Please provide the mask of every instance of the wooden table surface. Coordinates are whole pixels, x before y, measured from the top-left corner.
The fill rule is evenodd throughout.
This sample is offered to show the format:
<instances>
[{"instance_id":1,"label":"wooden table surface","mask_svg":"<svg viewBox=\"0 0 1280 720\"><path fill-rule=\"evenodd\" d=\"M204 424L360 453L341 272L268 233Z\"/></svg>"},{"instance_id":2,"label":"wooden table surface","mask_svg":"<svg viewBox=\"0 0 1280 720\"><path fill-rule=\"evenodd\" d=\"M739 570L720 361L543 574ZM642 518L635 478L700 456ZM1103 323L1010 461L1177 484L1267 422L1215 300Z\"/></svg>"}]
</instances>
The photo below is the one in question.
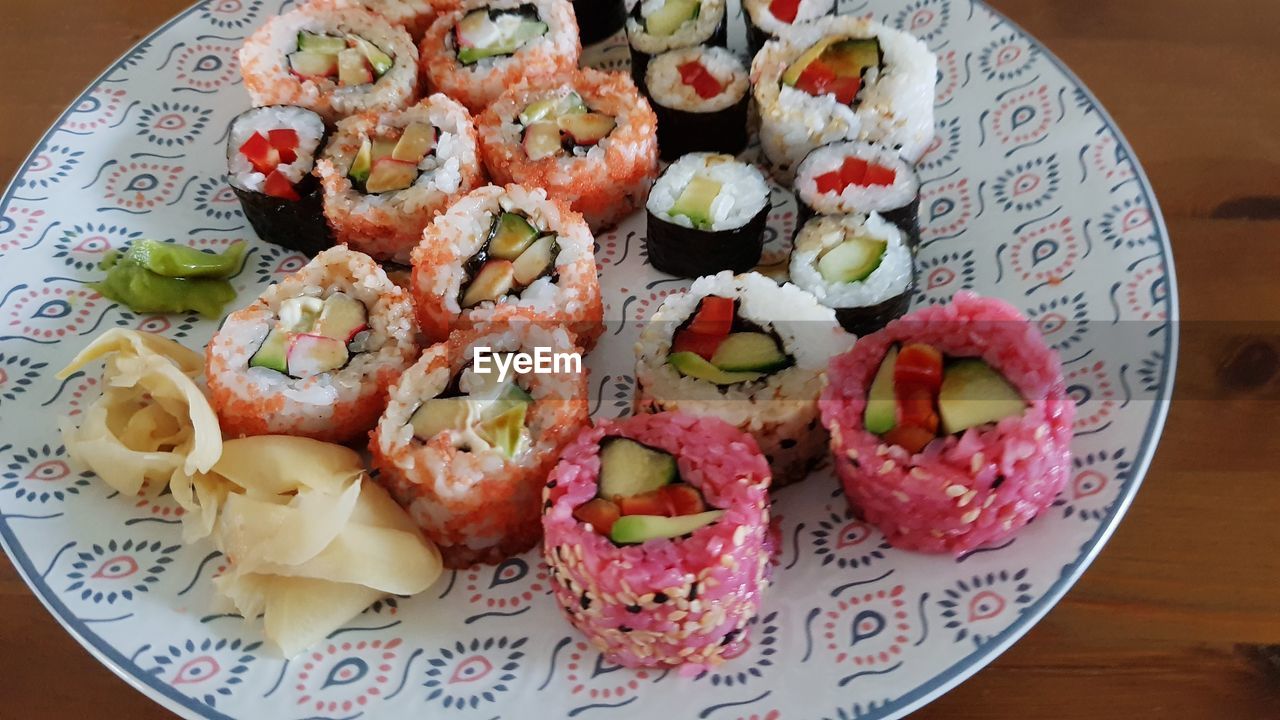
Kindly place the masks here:
<instances>
[{"instance_id":1,"label":"wooden table surface","mask_svg":"<svg viewBox=\"0 0 1280 720\"><path fill-rule=\"evenodd\" d=\"M1131 141L1154 184L1172 235L1181 300L1182 339L1175 398L1158 454L1132 509L1098 559L1060 605L996 662L921 712L922 718L1280 718L1280 653L1267 654L1264 645L1280 645L1280 439L1271 423L1280 418L1280 337L1280 239L1280 4L1271 0L1105 0L996 0L995 5L1043 41L1095 91ZM66 105L114 58L182 8L183 0L68 0L56 5L8 0L0 30L0 93L7 105L0 118L0 175L8 177ZM0 718L103 717L158 718L168 714L93 660L48 614L5 559L0 562Z\"/></svg>"}]
</instances>

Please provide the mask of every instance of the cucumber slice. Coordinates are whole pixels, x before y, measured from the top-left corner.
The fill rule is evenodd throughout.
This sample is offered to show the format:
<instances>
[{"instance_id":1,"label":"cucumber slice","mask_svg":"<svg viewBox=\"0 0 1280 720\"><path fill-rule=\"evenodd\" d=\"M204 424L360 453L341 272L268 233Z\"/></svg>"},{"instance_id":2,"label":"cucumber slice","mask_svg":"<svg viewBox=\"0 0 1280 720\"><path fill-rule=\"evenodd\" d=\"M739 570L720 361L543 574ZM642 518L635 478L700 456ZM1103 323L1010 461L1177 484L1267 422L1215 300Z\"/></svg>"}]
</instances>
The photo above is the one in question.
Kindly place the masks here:
<instances>
[{"instance_id":1,"label":"cucumber slice","mask_svg":"<svg viewBox=\"0 0 1280 720\"><path fill-rule=\"evenodd\" d=\"M711 359L711 364L722 370L730 372L753 371L763 373L771 373L791 365L792 361L781 349L775 339L768 334L755 332L736 332L727 336L716 349Z\"/></svg>"},{"instance_id":2,"label":"cucumber slice","mask_svg":"<svg viewBox=\"0 0 1280 720\"><path fill-rule=\"evenodd\" d=\"M262 344L249 361L249 367L262 367L284 373L287 368L287 353L290 340L290 334L280 330L273 329L268 334Z\"/></svg>"},{"instance_id":3,"label":"cucumber slice","mask_svg":"<svg viewBox=\"0 0 1280 720\"><path fill-rule=\"evenodd\" d=\"M305 32L298 32L297 43L298 50L326 54L336 55L347 48L347 41L343 38Z\"/></svg>"},{"instance_id":4,"label":"cucumber slice","mask_svg":"<svg viewBox=\"0 0 1280 720\"><path fill-rule=\"evenodd\" d=\"M545 119L556 119L557 101L554 99L545 99L529 104L519 115L519 119L522 125L527 126Z\"/></svg>"},{"instance_id":5,"label":"cucumber slice","mask_svg":"<svg viewBox=\"0 0 1280 720\"><path fill-rule=\"evenodd\" d=\"M507 410L496 416L479 424L476 431L479 435L493 446L501 450L506 457L510 458L516 455L520 447L528 406L527 402L518 402L509 406Z\"/></svg>"},{"instance_id":6,"label":"cucumber slice","mask_svg":"<svg viewBox=\"0 0 1280 720\"><path fill-rule=\"evenodd\" d=\"M970 428L997 422L1005 418L1021 415L1025 411L1027 404L1017 390L997 371L980 359L959 360L945 369L939 394L938 404L943 432L950 434L958 433Z\"/></svg>"},{"instance_id":7,"label":"cucumber slice","mask_svg":"<svg viewBox=\"0 0 1280 720\"><path fill-rule=\"evenodd\" d=\"M561 98L557 106L557 116L561 116L575 114L583 114L590 111L579 94L574 91L570 91L565 96Z\"/></svg>"},{"instance_id":8,"label":"cucumber slice","mask_svg":"<svg viewBox=\"0 0 1280 720\"><path fill-rule=\"evenodd\" d=\"M393 67L394 63L392 57L383 51L371 42L357 35L350 36L356 47L367 61L372 68L374 75L379 78Z\"/></svg>"},{"instance_id":9,"label":"cucumber slice","mask_svg":"<svg viewBox=\"0 0 1280 720\"><path fill-rule=\"evenodd\" d=\"M348 172L348 177L354 182L362 185L367 182L369 176L372 168L372 142L366 137L363 141L361 146Z\"/></svg>"},{"instance_id":10,"label":"cucumber slice","mask_svg":"<svg viewBox=\"0 0 1280 720\"><path fill-rule=\"evenodd\" d=\"M887 241L866 237L853 237L827 250L818 260L817 268L825 281L834 284L860 282L870 276L882 263L887 249Z\"/></svg>"},{"instance_id":11,"label":"cucumber slice","mask_svg":"<svg viewBox=\"0 0 1280 720\"><path fill-rule=\"evenodd\" d=\"M728 372L717 367L693 352L678 352L670 355L668 361L681 375L707 381L717 385L728 385L757 380L766 373L751 371Z\"/></svg>"},{"instance_id":12,"label":"cucumber slice","mask_svg":"<svg viewBox=\"0 0 1280 720\"><path fill-rule=\"evenodd\" d=\"M619 544L636 544L651 540L674 539L687 535L718 520L724 514L724 510L714 510L692 515L671 517L644 515L631 515L619 517L610 530L610 539Z\"/></svg>"},{"instance_id":13,"label":"cucumber slice","mask_svg":"<svg viewBox=\"0 0 1280 720\"><path fill-rule=\"evenodd\" d=\"M697 17L700 9L700 0L667 0L663 7L644 18L646 32L654 36L669 36L675 33L684 23Z\"/></svg>"},{"instance_id":14,"label":"cucumber slice","mask_svg":"<svg viewBox=\"0 0 1280 720\"><path fill-rule=\"evenodd\" d=\"M841 77L862 77L866 69L881 66L881 49L878 39L874 38L846 38L830 44L822 54L823 62Z\"/></svg>"},{"instance_id":15,"label":"cucumber slice","mask_svg":"<svg viewBox=\"0 0 1280 720\"><path fill-rule=\"evenodd\" d=\"M678 475L675 456L626 438L615 437L606 439L602 444L600 455L600 470L597 496L609 499L632 497L654 491L675 481Z\"/></svg>"},{"instance_id":16,"label":"cucumber slice","mask_svg":"<svg viewBox=\"0 0 1280 720\"><path fill-rule=\"evenodd\" d=\"M426 401L415 411L410 420L416 438L426 441L446 430L461 430L466 427L469 419L469 405L466 398L433 398Z\"/></svg>"},{"instance_id":17,"label":"cucumber slice","mask_svg":"<svg viewBox=\"0 0 1280 720\"><path fill-rule=\"evenodd\" d=\"M886 354L869 388L867 403L864 415L864 426L868 432L880 435L890 431L896 426L896 401L894 391L894 374L898 352L898 346L892 346Z\"/></svg>"},{"instance_id":18,"label":"cucumber slice","mask_svg":"<svg viewBox=\"0 0 1280 720\"><path fill-rule=\"evenodd\" d=\"M312 51L298 51L288 55L288 61L291 69L295 74L304 78L320 78L331 77L339 73L339 54L320 53Z\"/></svg>"},{"instance_id":19,"label":"cucumber slice","mask_svg":"<svg viewBox=\"0 0 1280 720\"><path fill-rule=\"evenodd\" d=\"M722 190L722 184L715 180L699 175L695 175L681 193L668 213L673 217L680 216L686 216L697 229L709 229L712 225L711 205Z\"/></svg>"},{"instance_id":20,"label":"cucumber slice","mask_svg":"<svg viewBox=\"0 0 1280 720\"><path fill-rule=\"evenodd\" d=\"M489 244L489 255L506 260L516 260L534 241L538 237L538 232L526 218L515 213L503 212L499 218Z\"/></svg>"}]
</instances>

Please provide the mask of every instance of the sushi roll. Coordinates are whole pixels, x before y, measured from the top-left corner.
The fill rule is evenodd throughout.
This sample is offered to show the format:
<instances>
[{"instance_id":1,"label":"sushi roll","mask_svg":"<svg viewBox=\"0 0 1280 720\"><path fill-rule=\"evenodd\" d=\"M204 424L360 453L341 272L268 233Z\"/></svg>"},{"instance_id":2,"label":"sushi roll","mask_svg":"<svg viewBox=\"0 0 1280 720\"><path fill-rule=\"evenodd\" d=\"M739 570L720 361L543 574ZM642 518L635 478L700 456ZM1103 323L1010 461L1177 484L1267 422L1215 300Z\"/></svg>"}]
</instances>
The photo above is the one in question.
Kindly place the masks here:
<instances>
[{"instance_id":1,"label":"sushi roll","mask_svg":"<svg viewBox=\"0 0 1280 720\"><path fill-rule=\"evenodd\" d=\"M582 348L590 350L603 330L603 308L594 255L594 240L584 220L561 202L549 199L545 190L510 185L481 187L460 200L428 227L412 256L412 290L421 331L434 343L445 339L451 331L487 321L498 321L516 308L568 326Z\"/></svg>"},{"instance_id":2,"label":"sushi roll","mask_svg":"<svg viewBox=\"0 0 1280 720\"><path fill-rule=\"evenodd\" d=\"M793 25L808 22L831 15L835 12L836 4L835 0L741 0L746 21L748 50L750 56L754 57L765 43Z\"/></svg>"},{"instance_id":3,"label":"sushi roll","mask_svg":"<svg viewBox=\"0 0 1280 720\"><path fill-rule=\"evenodd\" d=\"M261 239L312 256L333 244L332 234L324 218L319 180L313 173L317 154L327 135L323 119L317 114L304 108L288 106L274 106L252 109L236 117L231 123L227 144L228 182L241 204L245 216Z\"/></svg>"},{"instance_id":4,"label":"sushi roll","mask_svg":"<svg viewBox=\"0 0 1280 720\"><path fill-rule=\"evenodd\" d=\"M744 272L753 268L760 260L769 208L770 189L761 172L752 165L736 160L733 156L708 153L691 153L666 168L654 184L647 202L647 229L645 241L650 263L658 270L674 275L694 278L726 270Z\"/></svg>"},{"instance_id":5,"label":"sushi roll","mask_svg":"<svg viewBox=\"0 0 1280 720\"><path fill-rule=\"evenodd\" d=\"M637 0L626 23L626 28L630 52L632 77L638 88L647 93L645 82L648 64L652 57L670 50L706 44L726 47L726 0Z\"/></svg>"},{"instance_id":6,"label":"sushi roll","mask_svg":"<svg viewBox=\"0 0 1280 720\"><path fill-rule=\"evenodd\" d=\"M643 204L658 169L657 121L654 112L625 75L584 69L547 85L520 85L503 94L478 119L482 157L493 182L544 188L549 195L565 202L585 217L592 231L598 233L618 223Z\"/></svg>"},{"instance_id":7,"label":"sushi roll","mask_svg":"<svg viewBox=\"0 0 1280 720\"><path fill-rule=\"evenodd\" d=\"M833 16L793 26L781 32L778 39L767 42L753 60L751 72L754 97L760 118L759 135L763 153L778 181L790 184L797 166L812 149L837 140L856 139L875 141L895 149L909 162L917 162L933 139L933 108L938 60L923 42L902 31L891 29L874 21L847 16Z\"/></svg>"},{"instance_id":8,"label":"sushi roll","mask_svg":"<svg viewBox=\"0 0 1280 720\"><path fill-rule=\"evenodd\" d=\"M298 105L314 111L331 124L353 113L401 109L412 103L418 92L418 51L406 31L362 7L340 6L333 0L317 0L275 17L248 38L238 55L246 87L255 106L278 105Z\"/></svg>"},{"instance_id":9,"label":"sushi roll","mask_svg":"<svg viewBox=\"0 0 1280 720\"><path fill-rule=\"evenodd\" d=\"M770 464L775 488L801 480L826 451L827 437L818 420L817 402L829 357L850 348L854 339L839 329L832 309L821 306L812 295L791 284L780 285L757 272L737 275L726 272L696 280L687 292L668 296L641 332L636 348L636 412L672 411L719 418L752 435Z\"/></svg>"},{"instance_id":10,"label":"sushi roll","mask_svg":"<svg viewBox=\"0 0 1280 720\"><path fill-rule=\"evenodd\" d=\"M834 310L837 319L845 330L856 335L864 335L881 329L887 322L902 315L909 306L914 285L913 257L900 230L874 213L869 215L818 216L807 222L797 237L790 259L789 278L799 287L813 294L820 303Z\"/></svg>"},{"instance_id":11,"label":"sushi roll","mask_svg":"<svg viewBox=\"0 0 1280 720\"><path fill-rule=\"evenodd\" d=\"M365 8L385 18L394 25L402 27L407 31L414 42L419 41L430 25L439 14L455 9L459 5L459 0L338 0L340 4Z\"/></svg>"},{"instance_id":12,"label":"sushi roll","mask_svg":"<svg viewBox=\"0 0 1280 720\"><path fill-rule=\"evenodd\" d=\"M297 272L269 287L254 303L228 316L206 350L206 381L225 436L231 437L274 434L303 436L342 444L365 437L385 408L388 387L418 356L409 295L393 284L371 258L340 246L323 251Z\"/></svg>"},{"instance_id":13,"label":"sushi roll","mask_svg":"<svg viewBox=\"0 0 1280 720\"><path fill-rule=\"evenodd\" d=\"M570 623L603 652L607 661L630 667L714 666L743 652L749 622L759 612L761 596L768 583L769 468L752 438L720 420L665 413L603 422L583 432L565 449L544 490L543 555L553 578L553 594Z\"/></svg>"},{"instance_id":14,"label":"sushi roll","mask_svg":"<svg viewBox=\"0 0 1280 720\"><path fill-rule=\"evenodd\" d=\"M959 554L1006 539L1050 505L1069 478L1074 401L1067 395L1058 355L1047 346L1037 327L1006 302L960 291L950 305L926 307L891 323L882 331L861 339L852 351L832 359L828 383L820 402L823 423L829 430L837 471L851 506L898 547L915 551Z\"/></svg>"},{"instance_id":15,"label":"sushi roll","mask_svg":"<svg viewBox=\"0 0 1280 720\"><path fill-rule=\"evenodd\" d=\"M592 45L612 36L622 29L628 16L624 0L573 0L573 5L580 33L582 45Z\"/></svg>"},{"instance_id":16,"label":"sushi roll","mask_svg":"<svg viewBox=\"0 0 1280 720\"><path fill-rule=\"evenodd\" d=\"M380 481L440 549L447 568L464 568L477 563L495 563L534 546L541 536L540 509L542 487L562 448L588 423L587 376L578 368L548 363L549 372L516 372L514 362L501 374L495 357L516 353L580 358L580 350L565 329L540 322L537 316L520 314L500 324L482 325L453 335L448 342L430 346L392 387L387 407L371 437L369 449Z\"/></svg>"},{"instance_id":17,"label":"sushi roll","mask_svg":"<svg viewBox=\"0 0 1280 720\"><path fill-rule=\"evenodd\" d=\"M801 225L816 213L822 215L840 215L854 213L877 213L900 228L913 252L917 250L920 242L919 205L920 180L914 167L885 145L857 141L843 141L822 146L812 151L798 166L794 186L798 209L798 219Z\"/></svg>"},{"instance_id":18,"label":"sushi roll","mask_svg":"<svg viewBox=\"0 0 1280 720\"><path fill-rule=\"evenodd\" d=\"M445 93L463 104L473 113L481 112L510 87L523 81L550 82L555 78L570 74L577 68L581 47L572 6L568 0L465 0L458 9L440 16L428 30L421 43L421 70L431 90Z\"/></svg>"},{"instance_id":19,"label":"sushi roll","mask_svg":"<svg viewBox=\"0 0 1280 720\"><path fill-rule=\"evenodd\" d=\"M746 68L734 54L721 47L697 46L667 52L657 56L649 63L646 79L650 99L658 120L658 145L661 159L671 162L688 153L699 151L736 154L745 148L747 140L747 113L749 101L749 83Z\"/></svg>"},{"instance_id":20,"label":"sushi roll","mask_svg":"<svg viewBox=\"0 0 1280 720\"><path fill-rule=\"evenodd\" d=\"M437 93L404 110L361 114L342 120L317 165L324 191L324 212L337 240L382 261L409 262L409 254L421 239L424 228L454 200L483 183L475 126L465 108L443 95Z\"/></svg>"}]
</instances>

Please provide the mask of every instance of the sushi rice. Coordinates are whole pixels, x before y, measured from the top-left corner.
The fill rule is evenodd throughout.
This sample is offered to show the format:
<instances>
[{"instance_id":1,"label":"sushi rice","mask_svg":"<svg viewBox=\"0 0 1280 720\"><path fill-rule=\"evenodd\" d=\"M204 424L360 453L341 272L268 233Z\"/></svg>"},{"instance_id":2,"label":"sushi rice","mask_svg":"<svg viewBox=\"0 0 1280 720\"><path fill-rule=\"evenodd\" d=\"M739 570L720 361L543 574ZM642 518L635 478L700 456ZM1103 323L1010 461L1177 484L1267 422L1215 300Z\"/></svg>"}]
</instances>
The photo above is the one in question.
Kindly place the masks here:
<instances>
[{"instance_id":1,"label":"sushi rice","mask_svg":"<svg viewBox=\"0 0 1280 720\"><path fill-rule=\"evenodd\" d=\"M738 104L746 95L749 89L748 75L745 67L735 54L724 48L712 46L698 46L669 51L653 58L646 72L646 82L651 100L661 106L688 112L705 113L720 111ZM709 99L704 99L689 85L683 82L679 68L687 62L699 61L707 71L726 87L721 93Z\"/></svg>"},{"instance_id":2,"label":"sushi rice","mask_svg":"<svg viewBox=\"0 0 1280 720\"><path fill-rule=\"evenodd\" d=\"M415 42L421 39L426 30L438 15L456 8L460 0L338 0L339 4L363 7L385 18L394 25L403 27Z\"/></svg>"},{"instance_id":3,"label":"sushi rice","mask_svg":"<svg viewBox=\"0 0 1280 720\"><path fill-rule=\"evenodd\" d=\"M721 183L722 189L710 206L710 230L714 232L741 227L749 222L768 206L770 189L762 173L752 165L736 161L731 157L709 153L691 153L669 166L652 187L646 206L649 212L666 222L689 228L696 227L688 216L670 212L679 197L695 175L708 178Z\"/></svg>"},{"instance_id":4,"label":"sushi rice","mask_svg":"<svg viewBox=\"0 0 1280 720\"><path fill-rule=\"evenodd\" d=\"M834 309L867 307L877 305L907 292L914 278L912 255L899 229L874 213L869 216L853 215L816 217L804 226L797 238L789 266L789 276L796 285L814 295L821 304ZM863 281L843 283L829 283L817 269L817 261L823 253L850 238L860 236L870 237L888 242L881 264Z\"/></svg>"}]
</instances>

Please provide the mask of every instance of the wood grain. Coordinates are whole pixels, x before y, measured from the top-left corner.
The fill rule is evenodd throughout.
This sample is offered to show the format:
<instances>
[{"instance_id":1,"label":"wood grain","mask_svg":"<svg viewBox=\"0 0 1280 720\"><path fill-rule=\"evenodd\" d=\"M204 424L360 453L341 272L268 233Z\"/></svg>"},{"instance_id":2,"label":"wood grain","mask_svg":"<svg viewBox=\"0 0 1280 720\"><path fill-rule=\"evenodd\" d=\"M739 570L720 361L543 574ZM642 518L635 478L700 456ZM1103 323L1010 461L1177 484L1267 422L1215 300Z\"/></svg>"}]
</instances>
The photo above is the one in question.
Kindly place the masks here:
<instances>
[{"instance_id":1,"label":"wood grain","mask_svg":"<svg viewBox=\"0 0 1280 720\"><path fill-rule=\"evenodd\" d=\"M1280 718L1280 674L1273 645L1280 645L1280 435L1274 426L1280 410L1280 291L1280 132L1280 57L1275 50L1280 4L1269 0L1107 0L999 0L993 4L1046 43L1094 90L1128 136L1154 184L1173 238L1184 322L1175 399L1155 463L1125 521L1089 571L1060 605L994 664L918 714L921 718ZM56 116L100 71L136 41L183 8L177 0L69 1L57 4L6 2L0 30L0 90L8 103L0 118L0 173L10 175ZM0 565L0 667L5 689L0 716L20 718L97 717L162 718L169 714L113 676L61 630L4 560Z\"/></svg>"}]
</instances>

